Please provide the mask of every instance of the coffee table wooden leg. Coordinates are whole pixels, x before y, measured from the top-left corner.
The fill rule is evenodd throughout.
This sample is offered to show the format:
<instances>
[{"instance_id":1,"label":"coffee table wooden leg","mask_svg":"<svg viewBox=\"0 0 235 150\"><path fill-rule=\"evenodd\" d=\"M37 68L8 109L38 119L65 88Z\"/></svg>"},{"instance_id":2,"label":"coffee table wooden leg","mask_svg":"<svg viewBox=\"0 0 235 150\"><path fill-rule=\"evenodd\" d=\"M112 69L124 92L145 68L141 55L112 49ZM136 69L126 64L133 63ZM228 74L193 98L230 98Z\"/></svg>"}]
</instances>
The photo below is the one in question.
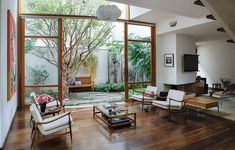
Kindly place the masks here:
<instances>
[{"instance_id":1,"label":"coffee table wooden leg","mask_svg":"<svg viewBox=\"0 0 235 150\"><path fill-rule=\"evenodd\" d=\"M93 119L95 116L95 106L93 106Z\"/></svg>"},{"instance_id":2,"label":"coffee table wooden leg","mask_svg":"<svg viewBox=\"0 0 235 150\"><path fill-rule=\"evenodd\" d=\"M136 127L136 113L134 113L134 127Z\"/></svg>"}]
</instances>

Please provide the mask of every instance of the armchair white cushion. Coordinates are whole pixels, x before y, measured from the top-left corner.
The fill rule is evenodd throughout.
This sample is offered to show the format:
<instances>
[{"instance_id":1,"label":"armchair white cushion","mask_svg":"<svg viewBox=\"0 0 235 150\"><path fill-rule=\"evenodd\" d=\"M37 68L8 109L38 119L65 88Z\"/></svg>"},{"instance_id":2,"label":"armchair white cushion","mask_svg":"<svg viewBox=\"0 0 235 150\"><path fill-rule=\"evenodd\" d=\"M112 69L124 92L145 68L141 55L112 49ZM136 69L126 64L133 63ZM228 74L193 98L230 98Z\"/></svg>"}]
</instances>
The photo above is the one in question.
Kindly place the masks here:
<instances>
[{"instance_id":1,"label":"armchair white cushion","mask_svg":"<svg viewBox=\"0 0 235 150\"><path fill-rule=\"evenodd\" d=\"M151 105L153 100L155 100L157 95L157 90L158 88L154 86L147 86L147 87L144 92L139 93L141 94L136 94L131 97L130 99L132 99L132 104L133 106L133 102L136 101L142 102L142 108L143 110L143 105ZM147 93L149 94L146 94Z\"/></svg>"},{"instance_id":2,"label":"armchair white cushion","mask_svg":"<svg viewBox=\"0 0 235 150\"><path fill-rule=\"evenodd\" d=\"M45 136L48 135L52 134L65 129L69 128L71 130L68 132L65 133L70 133L71 139L72 141L72 131L71 127L72 123L72 118L70 114L70 112L61 114L59 115L44 119L42 118L38 109L36 105L34 104L33 103L30 107L30 111L32 116L33 116L33 121L34 119L36 131L40 131L41 134ZM35 135L35 133L34 132L34 137L32 141L32 146L34 141Z\"/></svg>"},{"instance_id":3,"label":"armchair white cushion","mask_svg":"<svg viewBox=\"0 0 235 150\"><path fill-rule=\"evenodd\" d=\"M170 110L171 109L181 109L183 107L184 103L183 99L185 94L185 92L177 90L170 89L168 93L166 101L154 100L152 104L159 107L166 109L168 109L170 105ZM170 102L170 99L174 99L172 100Z\"/></svg>"},{"instance_id":4,"label":"armchair white cushion","mask_svg":"<svg viewBox=\"0 0 235 150\"><path fill-rule=\"evenodd\" d=\"M169 110L169 120L170 118L170 114L171 110L181 110L183 108L184 104L184 100L185 92L177 90L170 89L168 93L168 95L166 101L154 100L152 104L153 105L158 107L161 108Z\"/></svg>"}]
</instances>

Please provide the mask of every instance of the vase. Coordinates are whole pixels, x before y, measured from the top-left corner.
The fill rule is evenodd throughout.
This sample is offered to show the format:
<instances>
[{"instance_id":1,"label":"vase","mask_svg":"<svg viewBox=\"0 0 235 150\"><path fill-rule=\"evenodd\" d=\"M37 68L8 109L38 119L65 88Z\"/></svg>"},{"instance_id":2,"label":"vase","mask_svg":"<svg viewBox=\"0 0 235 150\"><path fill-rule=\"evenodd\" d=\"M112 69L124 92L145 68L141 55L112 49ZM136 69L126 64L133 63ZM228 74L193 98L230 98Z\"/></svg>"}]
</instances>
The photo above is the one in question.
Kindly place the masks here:
<instances>
[{"instance_id":1,"label":"vase","mask_svg":"<svg viewBox=\"0 0 235 150\"><path fill-rule=\"evenodd\" d=\"M45 112L46 107L46 103L42 103L41 105L40 103L40 108L41 112Z\"/></svg>"}]
</instances>

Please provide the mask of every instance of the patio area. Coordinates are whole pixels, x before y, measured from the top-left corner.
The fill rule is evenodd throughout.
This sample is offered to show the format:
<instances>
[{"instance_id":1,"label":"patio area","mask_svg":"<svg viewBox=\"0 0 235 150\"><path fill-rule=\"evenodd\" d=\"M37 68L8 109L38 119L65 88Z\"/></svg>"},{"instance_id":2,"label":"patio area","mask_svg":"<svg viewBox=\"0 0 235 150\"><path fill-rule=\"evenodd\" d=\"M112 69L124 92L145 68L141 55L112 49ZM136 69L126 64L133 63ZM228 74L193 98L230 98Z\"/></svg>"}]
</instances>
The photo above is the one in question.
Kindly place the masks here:
<instances>
[{"instance_id":1,"label":"patio area","mask_svg":"<svg viewBox=\"0 0 235 150\"><path fill-rule=\"evenodd\" d=\"M95 104L108 103L113 103L124 102L124 92L78 92L74 93L70 93L69 98L70 99L65 99L64 102L65 106L70 107L89 107Z\"/></svg>"}]
</instances>

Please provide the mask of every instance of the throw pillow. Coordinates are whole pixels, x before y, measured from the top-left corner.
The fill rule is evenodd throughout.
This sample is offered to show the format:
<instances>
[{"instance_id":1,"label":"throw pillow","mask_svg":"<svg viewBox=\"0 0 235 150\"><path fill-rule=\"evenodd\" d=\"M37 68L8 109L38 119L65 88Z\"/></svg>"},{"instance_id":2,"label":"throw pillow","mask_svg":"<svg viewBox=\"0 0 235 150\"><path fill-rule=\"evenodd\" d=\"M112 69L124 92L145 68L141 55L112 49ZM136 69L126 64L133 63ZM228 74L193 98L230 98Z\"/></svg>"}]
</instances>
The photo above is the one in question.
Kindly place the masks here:
<instances>
[{"instance_id":1,"label":"throw pillow","mask_svg":"<svg viewBox=\"0 0 235 150\"><path fill-rule=\"evenodd\" d=\"M144 96L150 97L154 97L154 92L152 91L145 91L144 94Z\"/></svg>"}]
</instances>

